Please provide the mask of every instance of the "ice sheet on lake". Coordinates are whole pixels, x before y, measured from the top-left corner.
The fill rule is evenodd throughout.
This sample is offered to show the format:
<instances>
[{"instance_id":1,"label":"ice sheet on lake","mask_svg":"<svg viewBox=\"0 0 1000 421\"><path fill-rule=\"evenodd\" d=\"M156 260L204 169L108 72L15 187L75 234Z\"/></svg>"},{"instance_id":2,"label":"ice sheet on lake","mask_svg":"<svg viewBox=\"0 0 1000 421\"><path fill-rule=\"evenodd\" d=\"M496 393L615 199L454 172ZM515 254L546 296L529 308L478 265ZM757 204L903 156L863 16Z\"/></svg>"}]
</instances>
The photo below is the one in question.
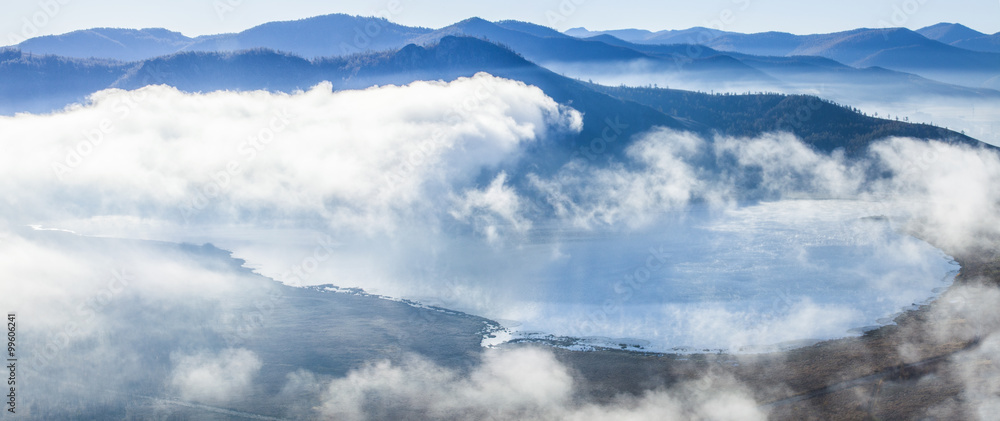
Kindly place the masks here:
<instances>
[{"instance_id":1,"label":"ice sheet on lake","mask_svg":"<svg viewBox=\"0 0 1000 421\"><path fill-rule=\"evenodd\" d=\"M147 236L176 241L210 242L231 251L258 272L290 284L333 284L343 287L359 287L373 294L404 298L500 320L508 329L503 338L560 336L586 338L574 347L629 344L628 348L655 351L727 350L750 352L772 346L790 347L859 333L863 328L891 322L892 316L931 297L950 284L959 266L950 257L923 241L897 232L884 209L866 202L830 201L785 201L722 209L693 206L688 211L663 215L657 225L635 232L570 229L556 224L536 223L529 236L497 246L471 234L464 235L400 232L392 239L345 239L310 230L251 230L232 228L151 233ZM77 232L87 232L80 226L67 226Z\"/></svg>"}]
</instances>

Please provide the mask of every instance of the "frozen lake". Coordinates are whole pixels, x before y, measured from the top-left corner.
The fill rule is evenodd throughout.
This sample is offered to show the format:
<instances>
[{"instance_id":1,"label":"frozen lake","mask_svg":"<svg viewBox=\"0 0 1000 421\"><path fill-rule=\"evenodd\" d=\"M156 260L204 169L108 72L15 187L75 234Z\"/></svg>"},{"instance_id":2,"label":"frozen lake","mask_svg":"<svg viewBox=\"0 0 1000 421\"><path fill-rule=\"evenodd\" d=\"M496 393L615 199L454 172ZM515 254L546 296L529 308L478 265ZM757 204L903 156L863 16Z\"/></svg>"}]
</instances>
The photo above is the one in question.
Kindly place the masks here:
<instances>
[{"instance_id":1,"label":"frozen lake","mask_svg":"<svg viewBox=\"0 0 1000 421\"><path fill-rule=\"evenodd\" d=\"M151 233L147 236L176 241L209 242L231 251L260 273L292 285L323 284L362 288L371 293L419 301L497 320L511 333L497 338L557 336L588 338L583 342L597 345L626 343L654 351L722 350L752 352L859 334L863 329L891 322L893 316L933 297L951 283L959 268L952 258L921 240L898 233L882 207L867 202L802 200L765 203L721 209L693 205L685 211L661 214L656 224L638 230L583 229L536 221L527 235L492 244L471 233L460 234L401 231L388 238L346 239L309 230L268 230L227 228Z\"/></svg>"},{"instance_id":2,"label":"frozen lake","mask_svg":"<svg viewBox=\"0 0 1000 421\"><path fill-rule=\"evenodd\" d=\"M518 287L535 307L524 312L531 317L512 317L523 322L517 329L520 335L540 332L579 337L599 337L592 342L639 344L654 350L717 349L751 351L777 345L787 346L860 333L860 329L890 322L892 316L928 299L950 284L959 267L951 258L923 241L895 232L888 218L871 216L869 206L852 202L826 201L790 201L764 204L714 213L697 208L683 214L665 215L661 224L639 233L621 235L559 231L518 251L521 260L546 253L557 243L560 257L525 277Z\"/></svg>"},{"instance_id":3,"label":"frozen lake","mask_svg":"<svg viewBox=\"0 0 1000 421\"><path fill-rule=\"evenodd\" d=\"M859 334L861 329L890 322L892 316L932 297L951 282L959 267L952 258L921 240L894 232L889 219L872 214L871 204L841 201L785 201L714 212L695 207L686 212L663 215L658 225L631 233L536 228L534 235L526 242L498 250L465 245L464 259L448 268L446 277L453 279L452 293L422 295L415 290L404 294L425 302L460 308L505 321L518 337L553 335L591 338L593 344L634 344L658 351L715 349L751 351Z\"/></svg>"}]
</instances>

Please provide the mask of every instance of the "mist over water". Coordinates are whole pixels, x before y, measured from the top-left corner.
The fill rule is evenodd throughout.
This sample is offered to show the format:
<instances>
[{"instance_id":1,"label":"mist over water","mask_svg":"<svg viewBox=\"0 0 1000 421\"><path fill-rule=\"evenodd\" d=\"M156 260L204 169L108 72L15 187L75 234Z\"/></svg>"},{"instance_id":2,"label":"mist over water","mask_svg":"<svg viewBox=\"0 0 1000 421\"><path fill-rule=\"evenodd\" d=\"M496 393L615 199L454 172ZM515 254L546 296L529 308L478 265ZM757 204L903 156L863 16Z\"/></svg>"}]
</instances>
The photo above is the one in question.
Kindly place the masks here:
<instances>
[{"instance_id":1,"label":"mist over water","mask_svg":"<svg viewBox=\"0 0 1000 421\"><path fill-rule=\"evenodd\" d=\"M1000 158L990 149L910 138L877 139L855 158L816 151L789 133L766 133L752 138L713 136L656 128L632 137L620 153L571 158L547 170L519 166L524 156L582 131L581 112L551 100L538 88L482 73L470 78L333 93L325 82L303 93L225 92L193 94L162 86L95 93L92 102L48 115L25 114L0 118L7 154L0 156L0 184L7 192L0 215L0 248L15 258L0 262L16 278L37 281L12 285L13 298L32 309L23 315L44 321L33 334L40 338L65 338L48 373L66 369L78 377L97 379L131 358L126 371L155 393L222 407L276 390L257 387L263 375L282 388L275 401L294 401L293 411L330 417L392 418L370 408L485 418L484 408L505 407L504 419L534 413L539 419L618 418L616 410L666 413L659 419L724 418L711 413L721 406L734 419L764 419L745 387L723 379L719 390L684 386L599 405L574 400L579 388L572 372L543 347L479 349L478 329L489 322L441 311L472 326L458 336L481 356L478 365L463 371L445 363L455 355L440 351L441 361L402 356L393 346L341 360L334 378L322 364L303 364L275 381L272 348L250 348L244 336L230 342L230 325L251 301L265 318L282 319L292 336L319 332L340 320L308 307L276 315L275 291L339 297L281 286L335 285L349 293L366 292L486 317L503 323L483 344L494 345L509 340L549 340L579 351L606 347L645 351L754 353L798 347L819 340L857 335L937 296L950 285L959 266L940 248L956 253L990 244L1000 226ZM433 323L393 325L413 308L366 296L367 302L396 306L395 319L356 316L341 333L364 340L374 331L389 342L422 334ZM126 332L148 329L177 339L202 329L201 339L171 348L132 341L102 342L101 323ZM220 248L84 238L64 233L24 232L25 225L91 236L215 245ZM159 371L145 375L139 355L154 355ZM244 271L226 252L267 280ZM110 387L130 388L128 375ZM340 353L334 340L317 346ZM112 130L91 123L111 118ZM122 115L123 98L137 104ZM46 387L64 386L55 375Z\"/></svg>"},{"instance_id":2,"label":"mist over water","mask_svg":"<svg viewBox=\"0 0 1000 421\"><path fill-rule=\"evenodd\" d=\"M237 228L209 233L172 234L174 241L210 242L233 251L259 273L293 284L330 284L467 312L501 321L515 337L538 338L548 335L590 338L583 343L601 346L636 345L647 351L719 350L753 352L860 334L862 329L892 322L894 316L933 297L948 286L959 268L950 257L923 241L901 233L881 207L869 202L837 200L788 200L715 209L699 204L659 215L656 222L640 230L582 229L558 221L536 222L531 233L497 246L469 233L432 239L425 250L397 248L390 239L339 238L307 230L244 231ZM326 244L333 253L314 266L308 259Z\"/></svg>"},{"instance_id":3,"label":"mist over water","mask_svg":"<svg viewBox=\"0 0 1000 421\"><path fill-rule=\"evenodd\" d=\"M159 29L96 29L36 40L50 50L0 49L0 98L0 232L0 303L18 316L7 350L18 353L18 415L27 419L478 419L554 420L973 419L993 420L1000 409L1000 295L996 246L1000 233L1000 153L1000 115L999 54L944 54L889 38L896 30L833 34L782 52L788 34L756 34L776 57L715 53L698 45L628 46L613 40L576 40L527 22L469 19L438 31L392 24L404 5L390 4L383 19L333 15L263 25L243 33L193 38ZM145 53L150 56L171 55L130 62L62 58ZM971 36L969 28L940 23L926 37ZM719 29L751 4L734 0L719 16ZM577 8L564 1L545 16L570 21ZM909 0L892 8L913 15L924 1ZM851 45L873 49L856 58ZM951 70L927 70L916 61Z\"/></svg>"},{"instance_id":4,"label":"mist over water","mask_svg":"<svg viewBox=\"0 0 1000 421\"><path fill-rule=\"evenodd\" d=\"M665 351L684 349L762 350L771 345L840 337L858 333L857 328L886 323L894 314L935 294L935 289L948 285L957 268L950 258L924 242L894 232L887 220L872 220L864 203L821 201L787 201L761 204L714 212L698 205L630 236L588 236L559 245L562 259L553 261L540 277L545 284L535 320L527 320L519 329L560 335L609 337L614 345L619 338L634 338L650 349ZM572 231L559 234L572 238Z\"/></svg>"},{"instance_id":5,"label":"mist over water","mask_svg":"<svg viewBox=\"0 0 1000 421\"><path fill-rule=\"evenodd\" d=\"M987 186L1000 164L991 152L907 139L878 141L863 160L847 161L842 155L818 153L787 133L748 138L706 137L658 128L634 138L622 157L605 166L572 159L554 173L507 173L528 146L563 132L580 130L579 112L554 103L536 88L480 73L475 78L337 93L321 86L299 94L239 93L187 94L158 86L141 91L156 97L133 112L151 124L122 124L91 157L64 173L52 172L54 156L37 152L73 145L76 114L112 112L115 98L135 93L115 90L99 94L97 104L49 116L26 115L2 121L14 132L34 132L45 147L11 164L10 180L31 179L14 187L24 203L52 204L73 196L74 207L41 206L36 214L11 213L10 219L89 235L213 244L230 251L258 273L289 285L331 284L457 310L502 321L516 336L550 335L595 338L594 344L628 343L659 351L702 349L744 351L858 334L862 329L890 322L894 315L945 288L957 267L940 251L909 235L915 215L925 219L921 237L949 246L970 243L961 234L991 217L972 212L957 219L948 196L963 192L939 181L960 178L969 190ZM217 116L228 127L244 127L259 114L278 122L287 113L289 122L255 155L241 153L255 138L224 139L216 149L203 150L200 130L196 126L169 129L156 110L177 102L190 120L204 119L215 102L246 109ZM495 91L462 111L425 111L413 97L445 103L479 89ZM407 98L378 124L323 117L326 113L369 113L380 101ZM416 128L436 141L416 145L397 135ZM893 177L868 180L873 168L893 172ZM136 161L158 162L158 166L132 168ZM156 189L135 181L139 177L155 181ZM416 165L405 161L416 153L422 158ZM218 129L220 122L208 119L206 126ZM397 174L392 180L372 175Z\"/></svg>"}]
</instances>

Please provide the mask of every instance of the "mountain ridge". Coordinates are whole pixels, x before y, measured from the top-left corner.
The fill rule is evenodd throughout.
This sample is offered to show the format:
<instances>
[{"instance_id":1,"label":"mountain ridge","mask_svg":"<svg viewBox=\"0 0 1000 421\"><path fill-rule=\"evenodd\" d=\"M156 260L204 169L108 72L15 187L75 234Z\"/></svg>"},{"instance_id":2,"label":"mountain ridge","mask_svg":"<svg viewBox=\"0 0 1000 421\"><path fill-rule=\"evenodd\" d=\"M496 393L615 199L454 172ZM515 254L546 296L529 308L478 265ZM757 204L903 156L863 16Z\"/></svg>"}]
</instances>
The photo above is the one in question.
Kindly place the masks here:
<instances>
[{"instance_id":1,"label":"mountain ridge","mask_svg":"<svg viewBox=\"0 0 1000 421\"><path fill-rule=\"evenodd\" d=\"M708 136L717 132L732 136L753 136L779 127L764 127L761 122L775 107L758 107L754 101L780 103L790 96L773 94L762 96L721 95L653 88L650 95L687 97L694 103L715 103L722 114L736 116L734 122L724 122L707 114L672 113L662 109L660 102L647 103L608 87L602 87L564 77L531 62L512 49L472 37L444 36L436 44L422 45L410 44L398 50L308 60L291 54L265 49L257 49L240 52L183 52L131 64L109 61L101 62L34 55L7 49L0 56L0 93L5 98L20 98L21 102L5 101L5 112L20 111L48 112L82 100L81 96L107 88L134 89L151 84L166 84L191 93L219 90L267 90L287 92L307 89L323 81L330 81L336 90L365 88L373 85L404 84L419 80L450 80L483 72L537 86L559 103L574 107L583 113L585 130L567 143L554 145L527 164L545 167L547 162L559 162L572 154L575 148L589 145L590 140L600 138L609 120L626 129L619 134L627 138L656 126L696 132ZM943 129L886 120L872 120L853 111L846 113L838 111L846 129L826 127L823 134L809 136L810 121L790 130L814 141L813 146L828 151L836 145L823 139L841 138L850 153L857 153L873 133L943 139L961 139L974 144L971 138ZM601 159L613 159L623 153L626 142L610 144ZM58 70L67 73L56 78L74 89L62 85L45 90L46 83ZM33 101L48 97L53 103L40 105ZM853 119L866 124L849 124Z\"/></svg>"},{"instance_id":2,"label":"mountain ridge","mask_svg":"<svg viewBox=\"0 0 1000 421\"><path fill-rule=\"evenodd\" d=\"M595 63L621 65L640 62L651 70L705 83L715 80L737 81L765 86L779 86L769 71L758 68L736 53L757 56L792 57L807 55L828 58L856 68L880 67L918 75L953 85L1000 90L1000 54L972 51L930 39L919 33L901 28L857 29L835 33L801 36L778 32L743 34L699 27L655 32L640 30L604 31L603 35L619 35L632 45L625 45L604 37L579 38L541 25L511 20L492 22L474 17L437 29L399 25L382 18L329 14L296 20L270 22L236 33L208 35L192 38L165 29L149 28L138 30L104 28L30 39L19 44L25 52L82 58L95 57L137 61L183 51L238 51L256 48L265 48L296 54L307 59L400 49L409 44L421 45L435 42L447 35L468 35L507 45L536 63ZM954 24L940 24L923 30L938 37L964 38L981 33ZM672 44L701 46L696 54L683 51L652 53L640 45ZM577 35L602 34L575 27L571 32ZM991 43L981 37L954 41ZM735 61L719 57L724 55L734 57ZM779 76L787 77L787 68Z\"/></svg>"},{"instance_id":3,"label":"mountain ridge","mask_svg":"<svg viewBox=\"0 0 1000 421\"><path fill-rule=\"evenodd\" d=\"M943 82L977 88L1000 89L1000 85L992 80L1000 75L1000 54L994 51L976 51L960 47L963 42L994 43L1000 48L1000 39L993 41L976 38L955 41L956 46L929 38L918 32L903 28L861 28L826 34L798 35L780 32L766 32L751 34L719 31L696 27L685 30L651 32L640 39L624 40L637 43L655 44L690 43L693 39L698 43L723 52L737 52L750 55L784 57L800 55L821 56L858 68L877 66L916 74ZM925 27L925 32L935 35L944 28L955 31L955 27ZM579 35L599 35L608 31L584 31L577 29L573 33ZM938 71L943 67L948 68L948 72ZM625 30L622 34L637 34Z\"/></svg>"}]
</instances>

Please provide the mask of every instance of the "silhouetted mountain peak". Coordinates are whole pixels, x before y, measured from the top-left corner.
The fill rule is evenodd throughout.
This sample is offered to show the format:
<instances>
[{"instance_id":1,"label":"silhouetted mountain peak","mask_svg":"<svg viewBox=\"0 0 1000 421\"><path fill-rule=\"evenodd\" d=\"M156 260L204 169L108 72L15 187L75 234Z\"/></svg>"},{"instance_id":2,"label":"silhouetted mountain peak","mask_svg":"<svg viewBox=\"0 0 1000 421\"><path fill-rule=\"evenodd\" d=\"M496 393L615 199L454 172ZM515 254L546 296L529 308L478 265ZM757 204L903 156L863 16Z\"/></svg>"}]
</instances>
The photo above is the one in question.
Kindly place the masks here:
<instances>
[{"instance_id":1,"label":"silhouetted mountain peak","mask_svg":"<svg viewBox=\"0 0 1000 421\"><path fill-rule=\"evenodd\" d=\"M411 44L403 49L409 48L408 53L418 53L418 49L432 55L440 61L448 61L444 64L453 65L459 63L465 63L469 65L485 65L505 67L517 67L531 64L516 52L506 47L484 40L468 36L457 36L449 35L443 37L435 44L422 47ZM403 53L402 49L397 55Z\"/></svg>"},{"instance_id":2,"label":"silhouetted mountain peak","mask_svg":"<svg viewBox=\"0 0 1000 421\"><path fill-rule=\"evenodd\" d=\"M951 44L957 41L986 36L986 34L977 31L960 24L954 23L940 23L916 30L916 32L930 39L936 40L947 44Z\"/></svg>"},{"instance_id":3,"label":"silhouetted mountain peak","mask_svg":"<svg viewBox=\"0 0 1000 421\"><path fill-rule=\"evenodd\" d=\"M433 31L425 35L416 38L410 41L417 44L423 44L434 43L440 40L442 37L455 35L460 36L470 36L490 39L497 38L496 34L499 32L515 32L499 26L493 23L478 17L472 17Z\"/></svg>"},{"instance_id":4,"label":"silhouetted mountain peak","mask_svg":"<svg viewBox=\"0 0 1000 421\"><path fill-rule=\"evenodd\" d=\"M569 36L548 27L532 23L514 20L504 20L494 23L498 26L508 29L522 32L539 37L546 37L567 38Z\"/></svg>"},{"instance_id":5,"label":"silhouetted mountain peak","mask_svg":"<svg viewBox=\"0 0 1000 421\"><path fill-rule=\"evenodd\" d=\"M375 22L381 25L391 26L400 26L382 17L368 16L357 16L339 13L334 13L295 20L268 22L245 30L239 33L242 34L251 33L263 30L283 29L296 31L313 30L330 30L339 27L363 24Z\"/></svg>"},{"instance_id":6,"label":"silhouetted mountain peak","mask_svg":"<svg viewBox=\"0 0 1000 421\"><path fill-rule=\"evenodd\" d=\"M144 28L140 29L126 28L101 27L75 31L62 35L68 35L82 33L94 33L115 38L122 36L131 36L164 39L175 41L187 41L191 39L185 36L179 32L173 31L163 28Z\"/></svg>"},{"instance_id":7,"label":"silhouetted mountain peak","mask_svg":"<svg viewBox=\"0 0 1000 421\"><path fill-rule=\"evenodd\" d=\"M449 26L459 27L474 28L494 27L496 26L494 23L479 17L470 17L454 24Z\"/></svg>"},{"instance_id":8,"label":"silhouetted mountain peak","mask_svg":"<svg viewBox=\"0 0 1000 421\"><path fill-rule=\"evenodd\" d=\"M395 49L406 43L409 39L431 31L427 28L409 27L396 24L382 17L367 17L342 14L330 14L297 20L265 23L234 35L205 38L188 48L192 50L237 50L256 47L265 47L285 51L289 51L307 58L337 55L348 55L362 52Z\"/></svg>"},{"instance_id":9,"label":"silhouetted mountain peak","mask_svg":"<svg viewBox=\"0 0 1000 421\"><path fill-rule=\"evenodd\" d=\"M651 31L639 29L627 29L596 31L591 31L583 27L576 27L568 30L564 32L565 35L580 38L591 38L602 35L610 35L622 40L632 42L643 42L653 35Z\"/></svg>"},{"instance_id":10,"label":"silhouetted mountain peak","mask_svg":"<svg viewBox=\"0 0 1000 421\"><path fill-rule=\"evenodd\" d=\"M167 54L178 51L193 40L180 33L160 28L131 29L119 28L93 28L84 30L73 31L65 34L44 36L28 39L17 45L22 50L33 53L50 54L80 58L100 57L105 58L113 58L125 61L139 60L151 56Z\"/></svg>"},{"instance_id":11,"label":"silhouetted mountain peak","mask_svg":"<svg viewBox=\"0 0 1000 421\"><path fill-rule=\"evenodd\" d=\"M621 44L628 41L626 41L612 35L606 33L602 33L602 34L590 37L585 38L585 40L592 41L598 41L610 44L611 45L623 45Z\"/></svg>"}]
</instances>

